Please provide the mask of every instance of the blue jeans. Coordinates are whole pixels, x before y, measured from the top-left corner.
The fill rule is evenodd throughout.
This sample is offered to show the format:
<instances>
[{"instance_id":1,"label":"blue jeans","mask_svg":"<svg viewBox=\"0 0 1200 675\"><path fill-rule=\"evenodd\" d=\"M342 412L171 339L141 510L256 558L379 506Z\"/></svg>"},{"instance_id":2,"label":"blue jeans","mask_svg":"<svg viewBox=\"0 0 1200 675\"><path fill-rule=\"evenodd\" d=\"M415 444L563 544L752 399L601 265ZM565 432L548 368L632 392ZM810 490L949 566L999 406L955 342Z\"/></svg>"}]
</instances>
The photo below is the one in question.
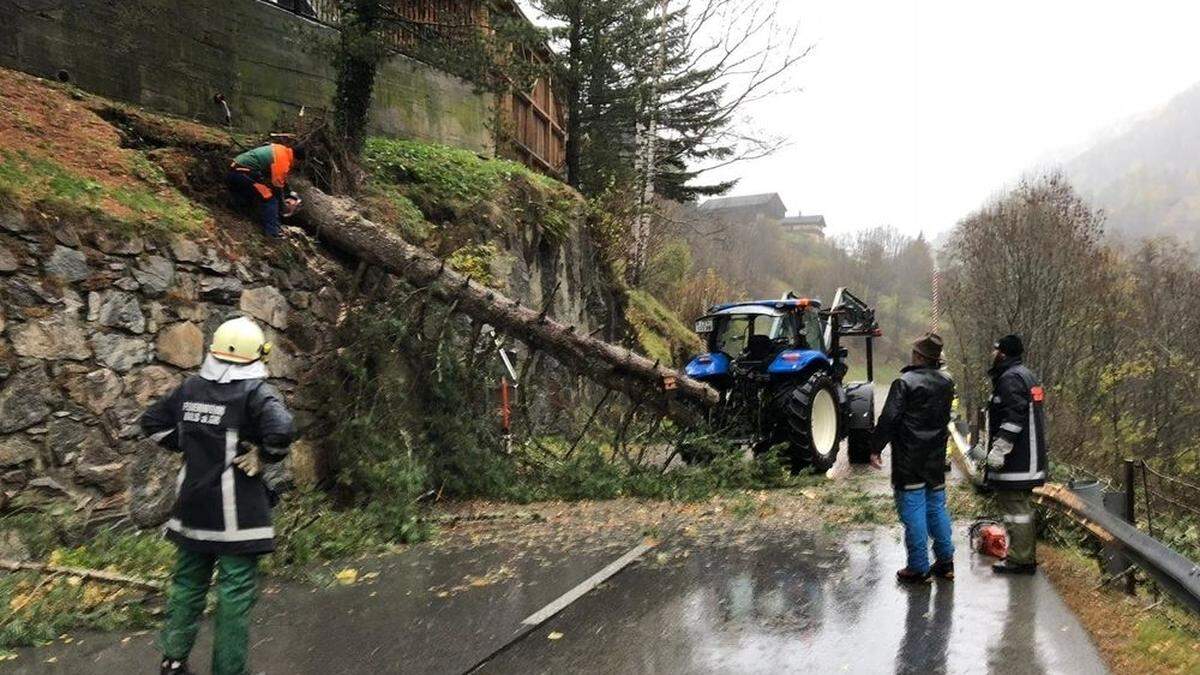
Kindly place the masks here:
<instances>
[{"instance_id":1,"label":"blue jeans","mask_svg":"<svg viewBox=\"0 0 1200 675\"><path fill-rule=\"evenodd\" d=\"M927 487L908 490L895 490L895 500L898 514L905 529L905 544L907 551L907 567L910 571L923 574L929 571L929 538L932 537L935 560L939 562L951 562L954 551L951 524L946 505L945 486L934 488Z\"/></svg>"},{"instance_id":2,"label":"blue jeans","mask_svg":"<svg viewBox=\"0 0 1200 675\"><path fill-rule=\"evenodd\" d=\"M247 173L231 170L227 175L226 182L232 196L235 208L244 211L254 209L260 221L264 234L271 237L277 237L281 235L280 220L280 201L279 190L274 190L271 198L264 198L255 187L255 180Z\"/></svg>"}]
</instances>

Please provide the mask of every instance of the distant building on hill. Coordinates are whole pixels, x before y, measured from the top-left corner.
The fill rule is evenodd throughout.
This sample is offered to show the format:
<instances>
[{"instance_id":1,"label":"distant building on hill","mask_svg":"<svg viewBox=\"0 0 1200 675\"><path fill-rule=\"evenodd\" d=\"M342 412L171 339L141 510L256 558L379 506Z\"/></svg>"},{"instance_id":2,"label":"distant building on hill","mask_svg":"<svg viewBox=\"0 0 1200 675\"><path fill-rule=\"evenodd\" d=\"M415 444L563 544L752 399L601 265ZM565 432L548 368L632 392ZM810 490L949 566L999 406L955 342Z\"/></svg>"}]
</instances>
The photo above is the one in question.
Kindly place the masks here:
<instances>
[{"instance_id":1,"label":"distant building on hill","mask_svg":"<svg viewBox=\"0 0 1200 675\"><path fill-rule=\"evenodd\" d=\"M824 215L804 215L798 214L795 216L785 217L780 223L781 227L787 232L794 234L808 235L823 238L826 225Z\"/></svg>"},{"instance_id":2,"label":"distant building on hill","mask_svg":"<svg viewBox=\"0 0 1200 675\"><path fill-rule=\"evenodd\" d=\"M698 207L700 212L730 224L749 224L763 222L778 223L787 233L823 238L826 225L824 215L804 215L798 212L795 216L786 216L787 209L778 192L718 198L707 200Z\"/></svg>"},{"instance_id":3,"label":"distant building on hill","mask_svg":"<svg viewBox=\"0 0 1200 675\"><path fill-rule=\"evenodd\" d=\"M715 198L706 201L699 206L700 211L730 222L756 222L765 220L778 222L786 216L786 207L777 193L765 193L763 194Z\"/></svg>"}]
</instances>

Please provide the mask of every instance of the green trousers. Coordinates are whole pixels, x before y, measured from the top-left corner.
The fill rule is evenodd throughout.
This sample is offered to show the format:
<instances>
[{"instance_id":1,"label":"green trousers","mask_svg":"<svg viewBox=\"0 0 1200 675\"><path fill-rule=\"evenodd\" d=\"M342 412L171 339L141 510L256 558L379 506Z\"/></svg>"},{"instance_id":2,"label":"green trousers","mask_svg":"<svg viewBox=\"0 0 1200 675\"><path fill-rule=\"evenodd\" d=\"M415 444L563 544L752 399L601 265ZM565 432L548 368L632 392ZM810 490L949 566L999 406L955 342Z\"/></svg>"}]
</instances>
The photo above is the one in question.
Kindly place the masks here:
<instances>
[{"instance_id":1,"label":"green trousers","mask_svg":"<svg viewBox=\"0 0 1200 675\"><path fill-rule=\"evenodd\" d=\"M1035 550L1036 540L1035 514L1031 498L1031 492L1024 490L1011 491L997 490L994 497L1001 513L1009 538L1008 560L1015 564L1028 564L1036 562Z\"/></svg>"},{"instance_id":2,"label":"green trousers","mask_svg":"<svg viewBox=\"0 0 1200 675\"><path fill-rule=\"evenodd\" d=\"M194 645L215 568L217 572L217 603L214 622L213 675L245 675L246 669L249 633L249 613L257 598L258 556L204 554L179 548L168 597L166 622L160 636L160 647L165 659L186 661Z\"/></svg>"}]
</instances>

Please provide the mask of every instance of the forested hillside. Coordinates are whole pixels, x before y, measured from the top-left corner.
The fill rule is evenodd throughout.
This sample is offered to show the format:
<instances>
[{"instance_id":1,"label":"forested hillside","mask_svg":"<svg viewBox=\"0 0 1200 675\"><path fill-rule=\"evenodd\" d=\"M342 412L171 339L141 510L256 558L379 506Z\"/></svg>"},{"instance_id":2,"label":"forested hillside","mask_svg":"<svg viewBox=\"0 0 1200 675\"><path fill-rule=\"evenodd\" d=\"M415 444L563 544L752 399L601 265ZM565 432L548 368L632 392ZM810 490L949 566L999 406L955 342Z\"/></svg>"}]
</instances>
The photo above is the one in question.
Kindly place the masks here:
<instances>
[{"instance_id":1,"label":"forested hillside","mask_svg":"<svg viewBox=\"0 0 1200 675\"><path fill-rule=\"evenodd\" d=\"M1083 197L1105 211L1107 228L1113 234L1140 237L1173 234L1188 242L1196 242L1200 233L1200 85L1195 85L1159 109L1131 123L1121 131L1097 143L1065 164L1066 173Z\"/></svg>"}]
</instances>

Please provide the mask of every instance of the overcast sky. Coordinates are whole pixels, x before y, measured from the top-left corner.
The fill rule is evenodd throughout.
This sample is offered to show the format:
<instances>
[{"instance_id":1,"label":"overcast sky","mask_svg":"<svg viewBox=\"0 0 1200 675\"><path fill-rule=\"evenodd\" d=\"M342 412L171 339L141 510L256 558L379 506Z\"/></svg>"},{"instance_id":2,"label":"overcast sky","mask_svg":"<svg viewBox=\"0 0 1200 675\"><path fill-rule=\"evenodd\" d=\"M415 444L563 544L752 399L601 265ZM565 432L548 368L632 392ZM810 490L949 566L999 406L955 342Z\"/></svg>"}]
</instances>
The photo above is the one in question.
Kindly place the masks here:
<instances>
[{"instance_id":1,"label":"overcast sky","mask_svg":"<svg viewBox=\"0 0 1200 675\"><path fill-rule=\"evenodd\" d=\"M772 157L734 167L719 175L743 179L734 193L780 192L791 213L824 214L833 233L888 223L909 232L940 233L1029 168L1059 157L1103 130L1152 109L1200 79L1200 3L1181 0L1009 0L1003 3L954 0L784 0L785 10L801 23L803 37L816 47L792 78L802 90L773 99L752 111L757 124L791 139L791 145Z\"/></svg>"}]
</instances>

